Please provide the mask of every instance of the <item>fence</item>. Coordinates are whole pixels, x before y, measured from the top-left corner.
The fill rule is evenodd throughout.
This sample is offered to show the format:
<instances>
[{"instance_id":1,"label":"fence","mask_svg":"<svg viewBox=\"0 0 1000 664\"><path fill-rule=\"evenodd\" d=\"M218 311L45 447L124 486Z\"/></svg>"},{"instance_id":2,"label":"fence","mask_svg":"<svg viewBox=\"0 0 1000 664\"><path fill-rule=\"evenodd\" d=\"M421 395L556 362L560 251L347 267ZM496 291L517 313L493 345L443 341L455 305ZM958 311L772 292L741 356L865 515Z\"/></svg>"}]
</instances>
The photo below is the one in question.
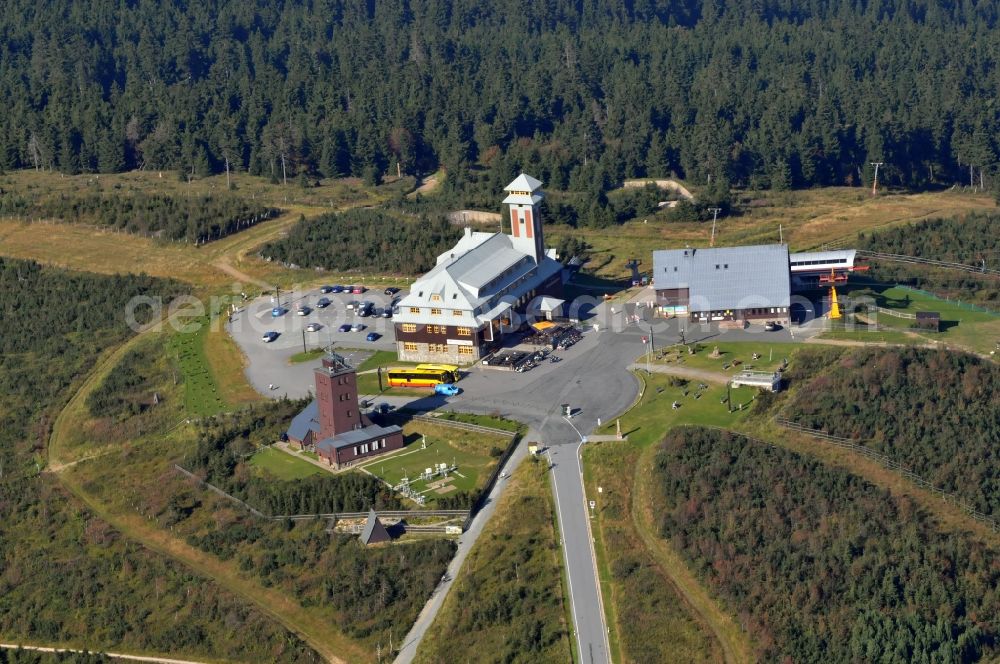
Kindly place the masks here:
<instances>
[{"instance_id":1,"label":"fence","mask_svg":"<svg viewBox=\"0 0 1000 664\"><path fill-rule=\"evenodd\" d=\"M329 519L334 520L341 519L364 518L368 516L368 512L343 512L285 515L267 515L253 507L244 501L230 494L193 474L176 463L173 467L184 476L196 482L201 486L227 499L244 508L259 518L276 521L281 520L303 521L321 519ZM453 518L470 517L470 510L376 510L376 514L381 517L392 518L421 517L449 517Z\"/></svg>"},{"instance_id":2,"label":"fence","mask_svg":"<svg viewBox=\"0 0 1000 664\"><path fill-rule=\"evenodd\" d=\"M868 308L873 309L877 312L900 318L915 320L916 316L915 314L889 309L873 305L869 305Z\"/></svg>"},{"instance_id":3,"label":"fence","mask_svg":"<svg viewBox=\"0 0 1000 664\"><path fill-rule=\"evenodd\" d=\"M990 516L980 512L954 494L936 487L931 483L914 472L910 468L887 456L865 446L856 444L850 439L833 435L823 431L812 429L786 419L775 418L776 423L786 428L804 433L826 441L838 447L852 451L875 461L885 467L896 472L921 487L930 491L946 502L956 505L974 519L990 527L993 532L1000 532L1000 524Z\"/></svg>"}]
</instances>

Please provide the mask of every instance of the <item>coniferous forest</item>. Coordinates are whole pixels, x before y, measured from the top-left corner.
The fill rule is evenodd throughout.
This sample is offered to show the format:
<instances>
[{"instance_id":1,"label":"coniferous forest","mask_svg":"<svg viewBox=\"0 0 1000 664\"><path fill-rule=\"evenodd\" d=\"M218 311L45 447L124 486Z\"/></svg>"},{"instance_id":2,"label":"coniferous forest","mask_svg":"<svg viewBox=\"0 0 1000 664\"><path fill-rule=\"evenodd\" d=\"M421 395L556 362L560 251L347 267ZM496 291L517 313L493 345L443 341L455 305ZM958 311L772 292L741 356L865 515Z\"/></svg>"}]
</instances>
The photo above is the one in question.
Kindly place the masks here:
<instances>
[{"instance_id":1,"label":"coniferous forest","mask_svg":"<svg viewBox=\"0 0 1000 664\"><path fill-rule=\"evenodd\" d=\"M1000 369L995 363L969 354L908 348L889 350L858 349L812 375L789 375L803 384L783 410L783 416L803 426L854 439L857 444L867 446L900 462L937 487L957 495L983 513L994 515L1000 514L1000 460L997 443L1000 438Z\"/></svg>"},{"instance_id":2,"label":"coniferous forest","mask_svg":"<svg viewBox=\"0 0 1000 664\"><path fill-rule=\"evenodd\" d=\"M1000 596L996 594L997 568L989 549L977 540L939 530L933 519L911 501L816 460L729 433L700 428L671 430L656 457L656 480L662 502L661 536L668 539L712 590L729 606L754 639L760 662L973 662L995 658L1000 622Z\"/></svg>"},{"instance_id":3,"label":"coniferous forest","mask_svg":"<svg viewBox=\"0 0 1000 664\"><path fill-rule=\"evenodd\" d=\"M216 0L171 3L51 0L10 0L0 15L0 89L6 105L0 120L0 168L52 168L66 172L168 167L197 175L238 168L277 178L305 173L330 177L351 174L376 180L385 172L419 173L446 166L446 187L463 188L470 163L485 163L499 185L515 166L529 170L552 187L599 191L624 177L675 174L703 185L708 179L775 188L868 182L871 161L884 161L881 182L912 187L961 184L989 187L996 168L1000 117L991 101L1000 82L998 8L995 2L735 0L731 2L684 0L497 2L418 0L395 2Z\"/></svg>"}]
</instances>

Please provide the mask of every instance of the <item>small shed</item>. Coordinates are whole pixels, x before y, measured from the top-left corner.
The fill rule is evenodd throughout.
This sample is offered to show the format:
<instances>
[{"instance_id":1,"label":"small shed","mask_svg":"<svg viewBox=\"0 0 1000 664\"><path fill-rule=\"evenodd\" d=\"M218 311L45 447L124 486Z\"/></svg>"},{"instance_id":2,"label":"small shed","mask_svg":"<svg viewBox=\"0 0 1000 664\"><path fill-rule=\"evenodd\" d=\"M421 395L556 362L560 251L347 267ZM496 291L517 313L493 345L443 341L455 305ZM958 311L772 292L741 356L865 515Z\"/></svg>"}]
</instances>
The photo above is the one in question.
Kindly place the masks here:
<instances>
[{"instance_id":1,"label":"small shed","mask_svg":"<svg viewBox=\"0 0 1000 664\"><path fill-rule=\"evenodd\" d=\"M360 541L366 546L378 543L390 541L391 537L385 527L378 518L376 512L372 509L370 509L365 525L360 536Z\"/></svg>"},{"instance_id":2,"label":"small shed","mask_svg":"<svg viewBox=\"0 0 1000 664\"><path fill-rule=\"evenodd\" d=\"M561 318L563 315L564 300L549 296L545 296L540 299L538 309L545 316L546 320L552 320L555 318Z\"/></svg>"},{"instance_id":3,"label":"small shed","mask_svg":"<svg viewBox=\"0 0 1000 664\"><path fill-rule=\"evenodd\" d=\"M916 312L915 327L932 331L937 332L940 330L940 312Z\"/></svg>"}]
</instances>

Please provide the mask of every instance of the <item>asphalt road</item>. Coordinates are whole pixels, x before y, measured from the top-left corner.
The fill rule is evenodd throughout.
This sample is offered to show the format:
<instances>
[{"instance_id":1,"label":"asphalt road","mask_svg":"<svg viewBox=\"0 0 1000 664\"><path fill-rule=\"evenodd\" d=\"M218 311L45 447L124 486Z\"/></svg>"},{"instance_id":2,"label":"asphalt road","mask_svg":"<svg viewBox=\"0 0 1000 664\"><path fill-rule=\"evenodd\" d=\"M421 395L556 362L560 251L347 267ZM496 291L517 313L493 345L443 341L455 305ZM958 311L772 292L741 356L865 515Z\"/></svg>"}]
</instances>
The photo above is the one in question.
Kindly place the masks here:
<instances>
[{"instance_id":1,"label":"asphalt road","mask_svg":"<svg viewBox=\"0 0 1000 664\"><path fill-rule=\"evenodd\" d=\"M581 661L587 664L602 664L610 661L607 631L594 556L588 501L584 488L579 452L587 434L595 429L599 419L605 423L631 405L638 393L638 381L626 368L645 351L650 335L656 348L679 342L681 335L678 320L643 320L649 310L621 304L596 306L583 339L569 350L556 352L563 361L544 364L524 374L475 366L460 382L464 393L450 398L433 395L418 398L378 397L381 401L427 410L444 407L469 412L510 417L528 425L530 431L507 470L524 456L527 441L536 441L546 447L551 469L565 565L568 578L575 639ZM285 335L273 344L261 344L260 333L244 335L240 347L251 347L248 375L257 389L267 394L265 381L282 385L290 396L299 396L291 388L307 380L310 387L313 362L290 367L275 349L290 355L298 350L293 343L280 344ZM453 580L491 513L506 482L496 485L489 503L461 538L458 552L441 584L406 638L397 662L411 661L428 626L432 623ZM721 331L715 326L685 326L684 337L687 342L733 340L801 341L807 331L798 327L765 334L759 327L740 331ZM270 316L270 302L262 302L249 314L253 317ZM572 418L562 417L562 403L572 407ZM640 301L647 296L641 291L633 300Z\"/></svg>"}]
</instances>

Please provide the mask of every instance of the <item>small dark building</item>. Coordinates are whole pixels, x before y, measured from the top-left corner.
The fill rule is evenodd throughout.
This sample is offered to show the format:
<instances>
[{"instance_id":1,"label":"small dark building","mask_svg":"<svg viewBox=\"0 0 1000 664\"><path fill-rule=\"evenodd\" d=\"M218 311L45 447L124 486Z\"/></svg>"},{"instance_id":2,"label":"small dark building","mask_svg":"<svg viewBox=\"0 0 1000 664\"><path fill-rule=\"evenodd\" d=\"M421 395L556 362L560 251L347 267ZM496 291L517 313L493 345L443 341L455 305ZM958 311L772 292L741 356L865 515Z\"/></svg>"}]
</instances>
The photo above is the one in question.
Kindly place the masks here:
<instances>
[{"instance_id":1,"label":"small dark building","mask_svg":"<svg viewBox=\"0 0 1000 664\"><path fill-rule=\"evenodd\" d=\"M315 444L314 448L319 457L331 465L340 468L364 458L400 449L405 445L401 428L395 425L383 427L373 424L339 434L322 440Z\"/></svg>"},{"instance_id":2,"label":"small dark building","mask_svg":"<svg viewBox=\"0 0 1000 664\"><path fill-rule=\"evenodd\" d=\"M915 327L921 329L937 332L940 330L940 312L917 312L916 315Z\"/></svg>"},{"instance_id":3,"label":"small dark building","mask_svg":"<svg viewBox=\"0 0 1000 664\"><path fill-rule=\"evenodd\" d=\"M391 541L391 537L385 527L378 518L374 510L372 508L369 512L366 523L360 536L360 541L366 546L383 542Z\"/></svg>"}]
</instances>

